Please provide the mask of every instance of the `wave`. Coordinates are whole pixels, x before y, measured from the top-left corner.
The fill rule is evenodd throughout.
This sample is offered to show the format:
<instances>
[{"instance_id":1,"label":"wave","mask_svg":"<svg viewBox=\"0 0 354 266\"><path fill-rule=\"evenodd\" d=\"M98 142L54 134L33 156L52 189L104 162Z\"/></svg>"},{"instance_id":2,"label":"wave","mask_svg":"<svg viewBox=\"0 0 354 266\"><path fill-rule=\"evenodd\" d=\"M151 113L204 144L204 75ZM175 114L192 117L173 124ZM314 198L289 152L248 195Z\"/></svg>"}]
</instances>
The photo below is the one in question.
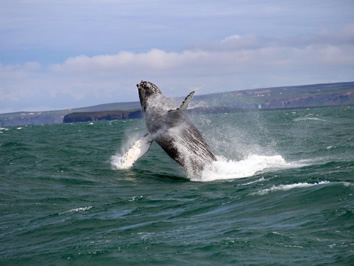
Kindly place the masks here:
<instances>
[{"instance_id":1,"label":"wave","mask_svg":"<svg viewBox=\"0 0 354 266\"><path fill-rule=\"evenodd\" d=\"M270 192L281 191L285 191L297 188L302 188L315 186L319 185L328 184L331 182L327 181L320 181L322 182L314 183L299 183L283 185L272 186L272 187L267 189L263 189L250 195L264 195L269 193Z\"/></svg>"},{"instance_id":2,"label":"wave","mask_svg":"<svg viewBox=\"0 0 354 266\"><path fill-rule=\"evenodd\" d=\"M8 128L4 128L0 127L0 134L4 132L2 131L8 131L9 129Z\"/></svg>"},{"instance_id":3,"label":"wave","mask_svg":"<svg viewBox=\"0 0 354 266\"><path fill-rule=\"evenodd\" d=\"M327 120L316 117L313 117L310 113L310 115L306 115L305 117L299 117L294 119L294 121L298 122L301 121L316 121L327 122L325 121Z\"/></svg>"},{"instance_id":4,"label":"wave","mask_svg":"<svg viewBox=\"0 0 354 266\"><path fill-rule=\"evenodd\" d=\"M249 177L254 176L254 175L267 170L276 170L297 167L296 164L286 162L281 155L266 156L262 155L249 155L248 157L240 161L228 160L223 157L217 156L217 161L213 162L213 164L205 169L200 177L191 177L190 179L193 181L199 181L204 182L220 180L237 179Z\"/></svg>"},{"instance_id":5,"label":"wave","mask_svg":"<svg viewBox=\"0 0 354 266\"><path fill-rule=\"evenodd\" d=\"M83 212L89 210L93 208L93 206L87 206L89 207L85 207L75 208L62 212L59 213L59 215L67 214L68 213Z\"/></svg>"}]
</instances>

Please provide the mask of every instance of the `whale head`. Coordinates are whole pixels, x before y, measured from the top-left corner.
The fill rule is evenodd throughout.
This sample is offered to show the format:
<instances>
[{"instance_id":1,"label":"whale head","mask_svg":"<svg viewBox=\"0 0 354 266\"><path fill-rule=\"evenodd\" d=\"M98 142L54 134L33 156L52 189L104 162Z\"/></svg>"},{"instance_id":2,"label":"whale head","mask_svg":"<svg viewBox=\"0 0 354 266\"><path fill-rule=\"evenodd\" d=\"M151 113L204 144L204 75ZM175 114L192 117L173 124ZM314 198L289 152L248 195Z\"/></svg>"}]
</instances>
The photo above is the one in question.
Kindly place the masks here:
<instances>
[{"instance_id":1,"label":"whale head","mask_svg":"<svg viewBox=\"0 0 354 266\"><path fill-rule=\"evenodd\" d=\"M145 81L141 81L137 86L138 88L140 101L141 105L145 112L147 106L147 102L148 98L152 96L157 94L161 94L161 92L159 88L154 84L151 82Z\"/></svg>"}]
</instances>

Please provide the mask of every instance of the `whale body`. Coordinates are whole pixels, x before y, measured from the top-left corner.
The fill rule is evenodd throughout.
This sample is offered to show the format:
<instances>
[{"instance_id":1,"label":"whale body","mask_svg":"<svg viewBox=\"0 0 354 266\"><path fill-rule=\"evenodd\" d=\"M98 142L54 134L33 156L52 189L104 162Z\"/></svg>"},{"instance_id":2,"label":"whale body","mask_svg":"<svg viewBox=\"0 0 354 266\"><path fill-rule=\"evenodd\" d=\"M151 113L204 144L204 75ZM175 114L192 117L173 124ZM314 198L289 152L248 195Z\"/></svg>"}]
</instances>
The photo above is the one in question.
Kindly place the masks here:
<instances>
[{"instance_id":1,"label":"whale body","mask_svg":"<svg viewBox=\"0 0 354 266\"><path fill-rule=\"evenodd\" d=\"M124 162L128 168L148 150L153 140L173 159L186 170L188 175L195 176L200 175L207 165L210 165L216 158L210 149L199 130L196 127L185 112L194 93L194 91L189 94L182 103L180 107L176 107L176 104L170 99L163 95L159 88L153 83L146 81L142 81L136 86L138 87L140 103L145 115L145 120L148 133L142 138L137 141L133 146L124 156Z\"/></svg>"}]
</instances>

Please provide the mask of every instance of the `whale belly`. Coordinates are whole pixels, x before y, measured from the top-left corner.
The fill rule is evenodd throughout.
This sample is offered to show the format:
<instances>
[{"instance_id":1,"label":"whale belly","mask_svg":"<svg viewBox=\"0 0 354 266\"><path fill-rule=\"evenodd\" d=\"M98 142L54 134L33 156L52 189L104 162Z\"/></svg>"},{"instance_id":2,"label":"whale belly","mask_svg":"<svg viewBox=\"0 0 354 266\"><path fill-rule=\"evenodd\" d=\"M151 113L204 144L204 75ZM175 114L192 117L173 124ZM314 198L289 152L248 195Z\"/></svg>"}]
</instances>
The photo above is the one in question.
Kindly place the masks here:
<instances>
[{"instance_id":1,"label":"whale belly","mask_svg":"<svg viewBox=\"0 0 354 266\"><path fill-rule=\"evenodd\" d=\"M195 126L188 121L185 123L183 123L176 127L172 127L167 130L156 138L156 141L163 149L168 155L186 169L188 173L194 175L198 175L204 170L205 166L211 163L216 160L215 156L213 155L201 134Z\"/></svg>"}]
</instances>

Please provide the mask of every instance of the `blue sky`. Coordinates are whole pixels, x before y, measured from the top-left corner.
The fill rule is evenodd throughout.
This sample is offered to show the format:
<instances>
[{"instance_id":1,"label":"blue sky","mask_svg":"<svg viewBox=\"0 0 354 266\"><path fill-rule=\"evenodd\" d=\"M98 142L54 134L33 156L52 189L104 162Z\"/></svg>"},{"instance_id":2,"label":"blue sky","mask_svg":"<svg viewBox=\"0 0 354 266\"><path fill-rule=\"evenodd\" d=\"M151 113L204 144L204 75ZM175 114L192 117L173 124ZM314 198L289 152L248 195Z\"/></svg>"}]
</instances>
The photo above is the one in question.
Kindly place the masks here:
<instances>
[{"instance_id":1,"label":"blue sky","mask_svg":"<svg viewBox=\"0 0 354 266\"><path fill-rule=\"evenodd\" d=\"M293 1L273 0L221 1L124 0L2 0L0 7L0 113L19 111L38 111L79 107L111 102L138 101L136 85L141 80L149 80L157 84L167 96L185 96L193 89L198 94L277 86L349 81L354 81L354 0L299 0Z\"/></svg>"}]
</instances>

